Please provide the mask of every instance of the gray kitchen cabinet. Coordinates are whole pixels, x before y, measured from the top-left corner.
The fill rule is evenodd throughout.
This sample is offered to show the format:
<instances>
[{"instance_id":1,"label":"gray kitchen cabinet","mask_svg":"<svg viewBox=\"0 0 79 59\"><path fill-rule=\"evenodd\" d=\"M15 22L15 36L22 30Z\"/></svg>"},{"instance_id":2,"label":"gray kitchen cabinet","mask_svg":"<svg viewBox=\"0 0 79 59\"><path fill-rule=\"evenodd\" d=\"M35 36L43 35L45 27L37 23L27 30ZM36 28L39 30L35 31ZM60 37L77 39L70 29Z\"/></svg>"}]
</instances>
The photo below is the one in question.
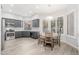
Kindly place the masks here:
<instances>
[{"instance_id":1,"label":"gray kitchen cabinet","mask_svg":"<svg viewBox=\"0 0 79 59\"><path fill-rule=\"evenodd\" d=\"M20 20L13 19L7 18L2 18L5 19L5 27L21 27L22 25L22 21Z\"/></svg>"},{"instance_id":2,"label":"gray kitchen cabinet","mask_svg":"<svg viewBox=\"0 0 79 59\"><path fill-rule=\"evenodd\" d=\"M15 27L21 27L21 20L15 20Z\"/></svg>"},{"instance_id":3,"label":"gray kitchen cabinet","mask_svg":"<svg viewBox=\"0 0 79 59\"><path fill-rule=\"evenodd\" d=\"M22 37L30 37L30 31L21 31L22 35Z\"/></svg>"},{"instance_id":4,"label":"gray kitchen cabinet","mask_svg":"<svg viewBox=\"0 0 79 59\"><path fill-rule=\"evenodd\" d=\"M4 18L5 20L5 27L15 27L15 23L14 19Z\"/></svg>"},{"instance_id":5,"label":"gray kitchen cabinet","mask_svg":"<svg viewBox=\"0 0 79 59\"><path fill-rule=\"evenodd\" d=\"M22 32L21 31L17 31L16 33L15 31L15 38L19 38L22 37Z\"/></svg>"},{"instance_id":6,"label":"gray kitchen cabinet","mask_svg":"<svg viewBox=\"0 0 79 59\"><path fill-rule=\"evenodd\" d=\"M33 39L38 39L39 37L39 32L35 32L33 31L31 32L30 33L30 37L35 38Z\"/></svg>"},{"instance_id":7,"label":"gray kitchen cabinet","mask_svg":"<svg viewBox=\"0 0 79 59\"><path fill-rule=\"evenodd\" d=\"M15 38L28 37L34 38L35 39L39 38L39 32L29 31L16 31L15 34Z\"/></svg>"},{"instance_id":8,"label":"gray kitchen cabinet","mask_svg":"<svg viewBox=\"0 0 79 59\"><path fill-rule=\"evenodd\" d=\"M34 19L36 20L32 20L32 27L39 27L39 19Z\"/></svg>"},{"instance_id":9,"label":"gray kitchen cabinet","mask_svg":"<svg viewBox=\"0 0 79 59\"><path fill-rule=\"evenodd\" d=\"M26 37L30 37L30 32L28 31L16 31L15 34L15 38Z\"/></svg>"}]
</instances>

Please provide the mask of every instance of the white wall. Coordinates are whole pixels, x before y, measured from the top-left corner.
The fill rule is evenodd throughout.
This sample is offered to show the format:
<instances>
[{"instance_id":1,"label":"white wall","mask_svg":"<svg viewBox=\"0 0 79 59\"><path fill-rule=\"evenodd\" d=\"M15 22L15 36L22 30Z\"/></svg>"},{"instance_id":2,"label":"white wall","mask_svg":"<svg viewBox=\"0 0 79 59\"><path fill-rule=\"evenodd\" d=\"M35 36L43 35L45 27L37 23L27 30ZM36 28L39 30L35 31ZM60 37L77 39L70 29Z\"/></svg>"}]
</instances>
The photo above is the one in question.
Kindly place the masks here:
<instances>
[{"instance_id":1,"label":"white wall","mask_svg":"<svg viewBox=\"0 0 79 59\"><path fill-rule=\"evenodd\" d=\"M0 54L1 52L1 7L0 8ZM1 3L0 5L1 6Z\"/></svg>"},{"instance_id":2,"label":"white wall","mask_svg":"<svg viewBox=\"0 0 79 59\"><path fill-rule=\"evenodd\" d=\"M78 8L77 12L78 10L77 18L78 16L77 27L77 32L78 44L78 49L79 47L79 6L78 4Z\"/></svg>"}]
</instances>

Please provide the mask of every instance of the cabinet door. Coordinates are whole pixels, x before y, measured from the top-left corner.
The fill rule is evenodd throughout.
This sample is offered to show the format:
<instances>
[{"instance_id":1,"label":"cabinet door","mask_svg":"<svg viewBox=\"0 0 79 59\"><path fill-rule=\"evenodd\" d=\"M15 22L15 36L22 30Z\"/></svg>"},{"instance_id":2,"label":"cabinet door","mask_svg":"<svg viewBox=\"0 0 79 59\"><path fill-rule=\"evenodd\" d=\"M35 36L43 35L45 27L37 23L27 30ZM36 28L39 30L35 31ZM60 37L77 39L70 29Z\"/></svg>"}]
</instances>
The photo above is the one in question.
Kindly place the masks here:
<instances>
[{"instance_id":1,"label":"cabinet door","mask_svg":"<svg viewBox=\"0 0 79 59\"><path fill-rule=\"evenodd\" d=\"M35 39L39 38L39 33L37 32L31 32L31 37Z\"/></svg>"},{"instance_id":2,"label":"cabinet door","mask_svg":"<svg viewBox=\"0 0 79 59\"><path fill-rule=\"evenodd\" d=\"M5 27L14 27L15 25L14 21L16 20L12 19L4 18L5 20Z\"/></svg>"},{"instance_id":3,"label":"cabinet door","mask_svg":"<svg viewBox=\"0 0 79 59\"><path fill-rule=\"evenodd\" d=\"M21 27L21 21L19 20L15 20L15 27Z\"/></svg>"},{"instance_id":4,"label":"cabinet door","mask_svg":"<svg viewBox=\"0 0 79 59\"><path fill-rule=\"evenodd\" d=\"M21 32L19 31L17 32L15 32L15 38L18 38L22 37Z\"/></svg>"},{"instance_id":5,"label":"cabinet door","mask_svg":"<svg viewBox=\"0 0 79 59\"><path fill-rule=\"evenodd\" d=\"M34 19L36 20L32 20L32 27L39 27L39 19Z\"/></svg>"},{"instance_id":6,"label":"cabinet door","mask_svg":"<svg viewBox=\"0 0 79 59\"><path fill-rule=\"evenodd\" d=\"M30 32L28 31L22 31L22 37L30 37Z\"/></svg>"}]
</instances>

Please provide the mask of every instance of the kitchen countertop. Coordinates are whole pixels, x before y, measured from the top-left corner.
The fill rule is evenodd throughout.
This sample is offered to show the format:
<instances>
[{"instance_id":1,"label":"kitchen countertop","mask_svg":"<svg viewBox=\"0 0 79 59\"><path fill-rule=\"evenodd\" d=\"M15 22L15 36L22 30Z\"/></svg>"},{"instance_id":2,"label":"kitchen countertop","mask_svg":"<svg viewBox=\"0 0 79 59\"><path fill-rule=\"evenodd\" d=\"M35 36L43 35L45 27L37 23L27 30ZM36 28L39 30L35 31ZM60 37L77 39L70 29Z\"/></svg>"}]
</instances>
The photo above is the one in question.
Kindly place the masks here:
<instances>
[{"instance_id":1,"label":"kitchen countertop","mask_svg":"<svg viewBox=\"0 0 79 59\"><path fill-rule=\"evenodd\" d=\"M15 30L15 32L18 31L30 31L39 32L41 31L35 31L37 30L33 31L35 30Z\"/></svg>"}]
</instances>

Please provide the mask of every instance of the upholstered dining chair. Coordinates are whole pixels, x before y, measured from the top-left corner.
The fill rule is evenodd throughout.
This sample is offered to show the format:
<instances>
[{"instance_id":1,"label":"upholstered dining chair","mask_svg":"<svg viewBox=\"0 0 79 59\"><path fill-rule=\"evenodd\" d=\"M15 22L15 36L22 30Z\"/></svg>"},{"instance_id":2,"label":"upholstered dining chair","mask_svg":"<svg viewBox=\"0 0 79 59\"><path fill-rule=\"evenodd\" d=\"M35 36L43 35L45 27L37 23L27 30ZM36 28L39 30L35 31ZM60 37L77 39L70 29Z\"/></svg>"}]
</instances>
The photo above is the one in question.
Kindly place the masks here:
<instances>
[{"instance_id":1,"label":"upholstered dining chair","mask_svg":"<svg viewBox=\"0 0 79 59\"><path fill-rule=\"evenodd\" d=\"M57 44L60 46L60 35L59 37L58 33L53 33L53 35L54 45Z\"/></svg>"},{"instance_id":2,"label":"upholstered dining chair","mask_svg":"<svg viewBox=\"0 0 79 59\"><path fill-rule=\"evenodd\" d=\"M54 43L53 38L53 36L52 38L53 34L48 32L49 33L45 33L45 38L44 45L46 48L46 44L50 44L51 46L51 50L53 50L54 45L53 41Z\"/></svg>"},{"instance_id":3,"label":"upholstered dining chair","mask_svg":"<svg viewBox=\"0 0 79 59\"><path fill-rule=\"evenodd\" d=\"M44 45L45 36L43 35L39 35L38 44L43 44Z\"/></svg>"}]
</instances>

